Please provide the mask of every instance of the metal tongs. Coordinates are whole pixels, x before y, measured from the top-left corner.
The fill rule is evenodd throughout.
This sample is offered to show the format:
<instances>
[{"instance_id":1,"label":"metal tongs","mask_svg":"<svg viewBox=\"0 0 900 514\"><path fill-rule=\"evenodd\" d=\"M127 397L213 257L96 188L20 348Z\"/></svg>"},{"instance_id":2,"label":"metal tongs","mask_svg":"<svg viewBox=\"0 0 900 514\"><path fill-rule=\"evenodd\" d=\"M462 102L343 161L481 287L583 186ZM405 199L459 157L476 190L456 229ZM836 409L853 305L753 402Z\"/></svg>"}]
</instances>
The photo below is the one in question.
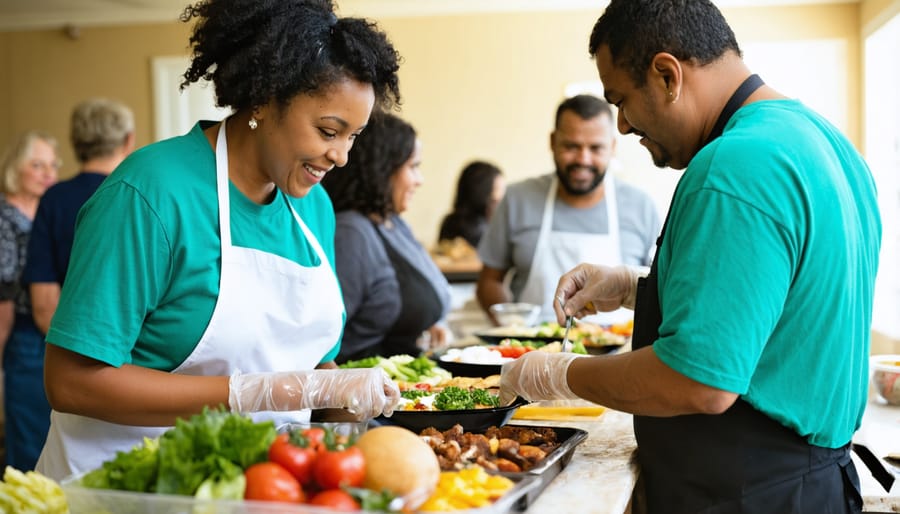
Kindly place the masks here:
<instances>
[{"instance_id":1,"label":"metal tongs","mask_svg":"<svg viewBox=\"0 0 900 514\"><path fill-rule=\"evenodd\" d=\"M573 344L568 339L570 330L573 324L574 316L570 315L566 315L566 322L563 340L562 343L562 352L571 352ZM557 297L557 301L565 314L565 305L561 297Z\"/></svg>"}]
</instances>

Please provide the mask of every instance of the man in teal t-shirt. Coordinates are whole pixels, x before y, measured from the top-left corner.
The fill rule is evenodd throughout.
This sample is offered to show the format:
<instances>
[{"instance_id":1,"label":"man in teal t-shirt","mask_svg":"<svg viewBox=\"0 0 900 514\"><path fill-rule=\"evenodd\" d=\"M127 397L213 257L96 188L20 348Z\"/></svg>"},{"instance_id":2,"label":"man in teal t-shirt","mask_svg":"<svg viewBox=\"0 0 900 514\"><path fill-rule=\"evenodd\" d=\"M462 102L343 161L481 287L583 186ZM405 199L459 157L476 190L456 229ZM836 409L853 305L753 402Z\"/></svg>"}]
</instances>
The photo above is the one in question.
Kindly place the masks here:
<instances>
[{"instance_id":1,"label":"man in teal t-shirt","mask_svg":"<svg viewBox=\"0 0 900 514\"><path fill-rule=\"evenodd\" d=\"M866 405L870 327L881 232L874 182L866 163L845 136L818 114L769 87L743 63L737 41L718 9L710 1L613 0L595 25L590 43L607 100L618 107L618 130L637 135L657 165L686 170L677 186L649 275L632 268L581 265L562 277L555 293L566 307L556 309L559 318L627 306L636 309L632 352L609 357L578 358L571 355L527 355L503 366L500 401L517 394L532 400L580 397L633 414L641 481L634 497L635 513L783 513L860 512L859 477L849 456L849 445Z\"/></svg>"}]
</instances>

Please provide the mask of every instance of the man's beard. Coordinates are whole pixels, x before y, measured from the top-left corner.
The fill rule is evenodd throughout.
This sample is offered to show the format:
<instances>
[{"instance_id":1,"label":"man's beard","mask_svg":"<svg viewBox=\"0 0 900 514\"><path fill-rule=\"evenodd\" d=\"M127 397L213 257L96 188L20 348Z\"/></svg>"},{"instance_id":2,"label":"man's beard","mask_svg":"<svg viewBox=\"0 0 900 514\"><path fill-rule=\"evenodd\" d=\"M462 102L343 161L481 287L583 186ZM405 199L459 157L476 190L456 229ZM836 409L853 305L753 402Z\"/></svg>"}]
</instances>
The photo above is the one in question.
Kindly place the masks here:
<instances>
[{"instance_id":1,"label":"man's beard","mask_svg":"<svg viewBox=\"0 0 900 514\"><path fill-rule=\"evenodd\" d=\"M557 168L556 173L560 183L565 191L569 194L575 196L583 196L591 193L602 183L605 177L606 171L601 172L597 167L591 166L586 167L581 165L574 164L567 166L564 171ZM587 187L575 187L569 180L569 173L577 169L584 169L588 169L594 174L594 178Z\"/></svg>"}]
</instances>

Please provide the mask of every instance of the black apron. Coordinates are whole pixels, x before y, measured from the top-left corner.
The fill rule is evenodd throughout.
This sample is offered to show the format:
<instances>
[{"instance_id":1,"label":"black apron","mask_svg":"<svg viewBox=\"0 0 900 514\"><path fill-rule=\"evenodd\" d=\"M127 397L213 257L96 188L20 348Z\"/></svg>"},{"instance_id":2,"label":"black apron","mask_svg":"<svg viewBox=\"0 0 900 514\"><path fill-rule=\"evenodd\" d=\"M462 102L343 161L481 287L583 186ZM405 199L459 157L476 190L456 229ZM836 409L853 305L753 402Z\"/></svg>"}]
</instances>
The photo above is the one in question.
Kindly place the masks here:
<instances>
[{"instance_id":1,"label":"black apron","mask_svg":"<svg viewBox=\"0 0 900 514\"><path fill-rule=\"evenodd\" d=\"M860 512L862 507L858 477L849 453L849 444L836 450L812 445L797 433L757 410L740 398L722 415L686 415L671 417L633 416L641 472L633 501L635 513L671 514L692 513L717 514L721 513L764 514L799 513L820 514ZM667 214L648 276L638 281L632 346L636 350L651 345L659 336L658 332L662 319L658 291L657 259L669 218ZM738 89L728 101L705 145L719 136L732 115L763 82L758 76L752 74Z\"/></svg>"},{"instance_id":2,"label":"black apron","mask_svg":"<svg viewBox=\"0 0 900 514\"><path fill-rule=\"evenodd\" d=\"M417 339L429 328L439 321L443 312L443 304L434 286L428 278L388 242L374 222L376 232L381 239L398 281L401 304L400 315L379 344L370 346L348 356L346 360L356 360L371 356L389 356L403 354L418 356L422 351L416 344Z\"/></svg>"}]
</instances>

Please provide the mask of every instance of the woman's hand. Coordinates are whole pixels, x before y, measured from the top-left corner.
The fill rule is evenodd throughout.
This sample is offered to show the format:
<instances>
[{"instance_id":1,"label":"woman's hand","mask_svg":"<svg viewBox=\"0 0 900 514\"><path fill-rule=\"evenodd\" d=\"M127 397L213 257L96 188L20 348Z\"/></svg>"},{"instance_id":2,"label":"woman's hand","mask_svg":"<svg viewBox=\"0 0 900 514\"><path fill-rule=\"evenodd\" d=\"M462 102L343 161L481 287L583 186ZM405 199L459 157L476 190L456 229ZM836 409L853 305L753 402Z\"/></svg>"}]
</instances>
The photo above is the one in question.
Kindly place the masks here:
<instances>
[{"instance_id":1,"label":"woman's hand","mask_svg":"<svg viewBox=\"0 0 900 514\"><path fill-rule=\"evenodd\" d=\"M362 368L354 369L320 370L249 374L234 373L229 380L229 407L236 412L281 411L334 408L347 410L366 419L383 414L390 417L399 402L400 394L398 387L381 368Z\"/></svg>"}]
</instances>

